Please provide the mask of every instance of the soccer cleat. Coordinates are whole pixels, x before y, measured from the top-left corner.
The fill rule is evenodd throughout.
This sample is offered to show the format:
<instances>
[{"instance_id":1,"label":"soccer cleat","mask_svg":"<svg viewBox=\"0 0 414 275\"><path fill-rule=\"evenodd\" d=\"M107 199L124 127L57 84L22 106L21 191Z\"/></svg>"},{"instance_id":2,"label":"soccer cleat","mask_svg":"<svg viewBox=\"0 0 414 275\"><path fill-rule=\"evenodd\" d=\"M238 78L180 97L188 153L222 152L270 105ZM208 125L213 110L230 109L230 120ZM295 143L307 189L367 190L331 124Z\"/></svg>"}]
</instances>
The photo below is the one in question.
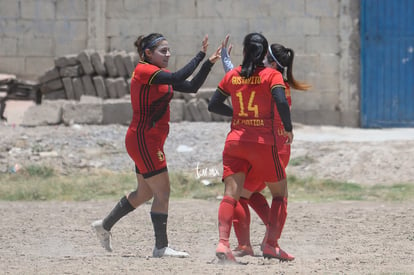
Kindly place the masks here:
<instances>
[{"instance_id":1,"label":"soccer cleat","mask_svg":"<svg viewBox=\"0 0 414 275\"><path fill-rule=\"evenodd\" d=\"M185 252L179 251L177 251L167 246L168 247L160 248L162 249L157 249L155 246L153 252L153 257L158 258L165 257L169 257L184 258L189 257L189 254Z\"/></svg>"},{"instance_id":2,"label":"soccer cleat","mask_svg":"<svg viewBox=\"0 0 414 275\"><path fill-rule=\"evenodd\" d=\"M264 247L263 252L263 257L267 259L274 258L278 259L282 261L291 261L295 259L295 257L294 256L289 254L284 251L277 245L275 246L277 247L273 247L268 244L267 243Z\"/></svg>"},{"instance_id":3,"label":"soccer cleat","mask_svg":"<svg viewBox=\"0 0 414 275\"><path fill-rule=\"evenodd\" d=\"M107 251L112 252L111 239L111 232L104 229L103 226L103 221L101 220L96 220L98 221L94 221L91 225L95 232L101 244Z\"/></svg>"},{"instance_id":4,"label":"soccer cleat","mask_svg":"<svg viewBox=\"0 0 414 275\"><path fill-rule=\"evenodd\" d=\"M248 255L250 256L254 256L254 253L252 247L249 245L238 245L233 251L233 255L236 257L243 257Z\"/></svg>"},{"instance_id":5,"label":"soccer cleat","mask_svg":"<svg viewBox=\"0 0 414 275\"><path fill-rule=\"evenodd\" d=\"M236 262L235 258L230 248L229 247L224 245L223 243L219 242L217 247L216 250L216 255L219 260L226 261Z\"/></svg>"}]
</instances>

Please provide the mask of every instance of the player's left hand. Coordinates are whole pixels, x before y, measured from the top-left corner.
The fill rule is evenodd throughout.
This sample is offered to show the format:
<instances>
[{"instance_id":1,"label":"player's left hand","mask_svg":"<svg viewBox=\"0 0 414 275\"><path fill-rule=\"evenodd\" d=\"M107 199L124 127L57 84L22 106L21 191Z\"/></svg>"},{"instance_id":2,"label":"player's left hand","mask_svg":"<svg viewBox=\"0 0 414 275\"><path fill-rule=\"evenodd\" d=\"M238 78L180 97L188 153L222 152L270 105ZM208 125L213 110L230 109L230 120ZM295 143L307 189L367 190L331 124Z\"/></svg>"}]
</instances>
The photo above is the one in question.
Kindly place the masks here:
<instances>
[{"instance_id":1,"label":"player's left hand","mask_svg":"<svg viewBox=\"0 0 414 275\"><path fill-rule=\"evenodd\" d=\"M220 45L215 52L209 57L209 61L213 63L214 64L217 60L221 59L221 53L220 55L222 47Z\"/></svg>"}]
</instances>

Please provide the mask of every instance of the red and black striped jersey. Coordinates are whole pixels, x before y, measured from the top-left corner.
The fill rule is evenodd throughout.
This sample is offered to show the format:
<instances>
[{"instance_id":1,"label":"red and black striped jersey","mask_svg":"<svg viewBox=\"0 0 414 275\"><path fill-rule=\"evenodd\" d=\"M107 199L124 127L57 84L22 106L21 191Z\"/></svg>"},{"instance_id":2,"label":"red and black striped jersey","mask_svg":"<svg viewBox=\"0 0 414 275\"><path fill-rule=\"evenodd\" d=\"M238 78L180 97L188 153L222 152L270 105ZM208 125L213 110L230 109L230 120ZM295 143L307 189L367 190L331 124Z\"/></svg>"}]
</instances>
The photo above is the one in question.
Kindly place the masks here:
<instances>
[{"instance_id":1,"label":"red and black striped jersey","mask_svg":"<svg viewBox=\"0 0 414 275\"><path fill-rule=\"evenodd\" d=\"M172 86L167 84L152 84L152 81L157 74L163 70L168 72L168 71L146 62L139 62L132 75L131 84L131 101L133 112L133 117L129 127L135 130L144 130L152 127L156 124L162 125L164 127L169 125L170 115L169 103L173 95Z\"/></svg>"}]
</instances>

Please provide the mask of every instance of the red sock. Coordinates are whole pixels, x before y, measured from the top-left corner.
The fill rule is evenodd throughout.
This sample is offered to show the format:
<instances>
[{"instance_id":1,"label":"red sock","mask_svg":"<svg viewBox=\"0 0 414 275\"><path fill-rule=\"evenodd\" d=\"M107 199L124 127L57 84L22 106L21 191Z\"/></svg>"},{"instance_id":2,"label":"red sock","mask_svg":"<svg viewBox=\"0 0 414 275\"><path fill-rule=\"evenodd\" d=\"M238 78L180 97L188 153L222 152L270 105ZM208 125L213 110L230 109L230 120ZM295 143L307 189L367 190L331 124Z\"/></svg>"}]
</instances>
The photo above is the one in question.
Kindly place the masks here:
<instances>
[{"instance_id":1,"label":"red sock","mask_svg":"<svg viewBox=\"0 0 414 275\"><path fill-rule=\"evenodd\" d=\"M266 226L268 223L270 209L267 201L263 194L259 193L260 192L256 192L251 195L251 196L248 202L251 207L252 207L263 222Z\"/></svg>"},{"instance_id":2,"label":"red sock","mask_svg":"<svg viewBox=\"0 0 414 275\"><path fill-rule=\"evenodd\" d=\"M224 196L220 204L218 211L218 220L219 226L218 224L219 234L219 242L220 242L229 247L229 240L233 217L234 213L234 209L236 205L237 201L233 198L229 196Z\"/></svg>"},{"instance_id":3,"label":"red sock","mask_svg":"<svg viewBox=\"0 0 414 275\"><path fill-rule=\"evenodd\" d=\"M272 205L270 210L269 225L269 231L267 243L275 248L280 237L286 220L287 214L287 197L274 197L272 201Z\"/></svg>"},{"instance_id":4,"label":"red sock","mask_svg":"<svg viewBox=\"0 0 414 275\"><path fill-rule=\"evenodd\" d=\"M234 229L239 245L249 245L250 247L250 212L248 206L248 200L245 198L240 198L236 205L234 209L234 213L233 220Z\"/></svg>"}]
</instances>

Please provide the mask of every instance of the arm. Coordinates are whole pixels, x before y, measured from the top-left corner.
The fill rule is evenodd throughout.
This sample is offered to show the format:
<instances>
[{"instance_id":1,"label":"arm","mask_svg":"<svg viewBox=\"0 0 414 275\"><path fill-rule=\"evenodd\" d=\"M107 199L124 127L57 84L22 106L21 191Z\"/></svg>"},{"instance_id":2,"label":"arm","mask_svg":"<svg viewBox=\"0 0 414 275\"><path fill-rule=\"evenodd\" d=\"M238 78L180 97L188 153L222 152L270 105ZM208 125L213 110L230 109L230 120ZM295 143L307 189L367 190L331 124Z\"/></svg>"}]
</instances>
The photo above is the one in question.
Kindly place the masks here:
<instances>
[{"instance_id":1,"label":"arm","mask_svg":"<svg viewBox=\"0 0 414 275\"><path fill-rule=\"evenodd\" d=\"M234 68L234 66L231 61L230 56L228 54L227 49L223 48L222 48L221 52L221 56L223 67L223 68L226 73Z\"/></svg>"},{"instance_id":2,"label":"arm","mask_svg":"<svg viewBox=\"0 0 414 275\"><path fill-rule=\"evenodd\" d=\"M201 51L190 61L190 62L181 69L176 72L172 73L161 70L157 73L155 74L153 80L152 78L151 84L176 84L182 82L188 78L194 71L205 56L205 52Z\"/></svg>"},{"instance_id":3,"label":"arm","mask_svg":"<svg viewBox=\"0 0 414 275\"><path fill-rule=\"evenodd\" d=\"M202 85L206 79L211 69L214 64L208 60L203 63L203 64L200 70L194 77L191 81L186 80L182 82L175 84L173 84L173 90L186 93L196 93Z\"/></svg>"},{"instance_id":4,"label":"arm","mask_svg":"<svg viewBox=\"0 0 414 275\"><path fill-rule=\"evenodd\" d=\"M220 47L210 56L209 60L205 61L202 66L200 70L194 77L191 81L186 81L173 85L174 90L186 93L196 93L203 84L205 81L212 67L219 58L220 60L220 51L221 47Z\"/></svg>"},{"instance_id":5,"label":"arm","mask_svg":"<svg viewBox=\"0 0 414 275\"><path fill-rule=\"evenodd\" d=\"M271 91L273 97L276 103L277 109L283 123L286 132L292 132L292 127L290 111L289 105L286 98L285 94L285 90L284 87L280 86L274 86Z\"/></svg>"},{"instance_id":6,"label":"arm","mask_svg":"<svg viewBox=\"0 0 414 275\"><path fill-rule=\"evenodd\" d=\"M234 66L231 61L230 56L230 54L232 47L231 43L228 49L227 48L228 41L229 39L229 35L226 35L226 37L224 41L222 42L221 53L221 57L224 71L227 73L229 71L234 68Z\"/></svg>"},{"instance_id":7,"label":"arm","mask_svg":"<svg viewBox=\"0 0 414 275\"><path fill-rule=\"evenodd\" d=\"M229 106L223 103L226 100L227 96L218 89L217 89L210 100L208 107L208 110L215 113L226 116L232 116L233 114L233 109Z\"/></svg>"}]
</instances>

